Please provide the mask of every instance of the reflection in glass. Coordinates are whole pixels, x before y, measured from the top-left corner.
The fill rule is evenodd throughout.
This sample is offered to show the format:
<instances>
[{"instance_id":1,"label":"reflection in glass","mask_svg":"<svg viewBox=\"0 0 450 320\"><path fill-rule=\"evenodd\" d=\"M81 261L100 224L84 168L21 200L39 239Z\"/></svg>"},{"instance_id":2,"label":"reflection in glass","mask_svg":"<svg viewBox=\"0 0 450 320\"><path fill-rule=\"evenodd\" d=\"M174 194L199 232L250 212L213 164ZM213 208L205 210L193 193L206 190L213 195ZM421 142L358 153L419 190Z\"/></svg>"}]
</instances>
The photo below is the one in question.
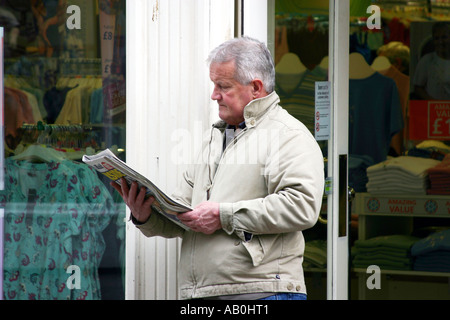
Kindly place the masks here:
<instances>
[{"instance_id":1,"label":"reflection in glass","mask_svg":"<svg viewBox=\"0 0 450 320\"><path fill-rule=\"evenodd\" d=\"M124 247L125 231L123 202L104 179L80 161L84 153L91 154L109 146L125 161L125 1L78 1L52 0L10 1L0 1L0 18L5 27L4 98L5 127L4 160L5 185L0 194L0 205L4 208L3 253L3 299L12 300L69 300L124 299Z\"/></svg>"}]
</instances>

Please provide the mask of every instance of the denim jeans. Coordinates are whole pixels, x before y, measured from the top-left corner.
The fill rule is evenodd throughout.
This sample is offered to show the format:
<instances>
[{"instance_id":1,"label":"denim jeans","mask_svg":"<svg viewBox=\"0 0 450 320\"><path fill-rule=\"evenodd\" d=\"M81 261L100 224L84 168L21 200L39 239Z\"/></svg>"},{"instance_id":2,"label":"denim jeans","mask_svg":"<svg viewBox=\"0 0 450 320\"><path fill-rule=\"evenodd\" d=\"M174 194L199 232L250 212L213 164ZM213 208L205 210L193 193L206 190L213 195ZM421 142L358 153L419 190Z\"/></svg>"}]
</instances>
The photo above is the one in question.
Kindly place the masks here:
<instances>
[{"instance_id":1,"label":"denim jeans","mask_svg":"<svg viewBox=\"0 0 450 320\"><path fill-rule=\"evenodd\" d=\"M259 299L262 300L307 300L307 295L302 293L277 293L279 294L272 295L265 298Z\"/></svg>"}]
</instances>

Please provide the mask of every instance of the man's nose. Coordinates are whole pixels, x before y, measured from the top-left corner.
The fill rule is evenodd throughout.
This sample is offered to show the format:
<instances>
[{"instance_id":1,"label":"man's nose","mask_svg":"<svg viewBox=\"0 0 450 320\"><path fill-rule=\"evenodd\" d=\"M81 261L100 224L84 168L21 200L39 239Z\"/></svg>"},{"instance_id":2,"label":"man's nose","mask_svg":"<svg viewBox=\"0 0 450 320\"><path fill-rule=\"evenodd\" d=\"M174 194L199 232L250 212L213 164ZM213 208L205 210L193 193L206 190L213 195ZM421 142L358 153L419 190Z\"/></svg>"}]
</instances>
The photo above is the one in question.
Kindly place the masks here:
<instances>
[{"instance_id":1,"label":"man's nose","mask_svg":"<svg viewBox=\"0 0 450 320\"><path fill-rule=\"evenodd\" d=\"M217 89L215 88L214 88L211 95L211 99L214 100L219 100L221 96Z\"/></svg>"}]
</instances>

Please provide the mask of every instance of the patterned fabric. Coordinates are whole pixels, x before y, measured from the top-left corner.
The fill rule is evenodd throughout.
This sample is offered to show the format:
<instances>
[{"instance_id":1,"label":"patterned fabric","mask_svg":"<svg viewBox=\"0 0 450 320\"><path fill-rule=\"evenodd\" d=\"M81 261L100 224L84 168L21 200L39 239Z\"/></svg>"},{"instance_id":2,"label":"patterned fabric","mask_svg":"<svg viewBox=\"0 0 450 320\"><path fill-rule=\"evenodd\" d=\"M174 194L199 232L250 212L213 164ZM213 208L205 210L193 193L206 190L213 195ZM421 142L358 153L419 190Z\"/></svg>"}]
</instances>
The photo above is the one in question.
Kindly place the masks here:
<instances>
[{"instance_id":1,"label":"patterned fabric","mask_svg":"<svg viewBox=\"0 0 450 320\"><path fill-rule=\"evenodd\" d=\"M4 299L12 300L55 299L100 299L100 284L98 274L98 268L105 249L105 244L102 233L110 221L114 207L110 193L99 179L96 173L84 164L69 161L42 163L33 163L26 161L15 161L9 158L5 162L5 190L0 193L0 205L5 208L4 235L4 285L3 289ZM77 283L76 275L69 266L78 266L80 278Z\"/></svg>"}]
</instances>

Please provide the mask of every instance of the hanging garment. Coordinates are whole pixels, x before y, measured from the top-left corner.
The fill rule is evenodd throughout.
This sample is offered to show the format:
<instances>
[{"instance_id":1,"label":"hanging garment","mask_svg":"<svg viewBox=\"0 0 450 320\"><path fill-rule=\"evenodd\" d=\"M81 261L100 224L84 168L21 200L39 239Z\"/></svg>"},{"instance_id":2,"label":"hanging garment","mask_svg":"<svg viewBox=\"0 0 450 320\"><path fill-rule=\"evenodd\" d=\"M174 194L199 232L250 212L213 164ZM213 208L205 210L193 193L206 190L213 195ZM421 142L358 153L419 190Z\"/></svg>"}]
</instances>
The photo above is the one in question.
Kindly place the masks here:
<instances>
[{"instance_id":1,"label":"hanging garment","mask_svg":"<svg viewBox=\"0 0 450 320\"><path fill-rule=\"evenodd\" d=\"M57 118L64 104L66 97L67 93L74 88L68 87L61 88L53 87L44 93L43 102L47 112L47 123L53 124Z\"/></svg>"},{"instance_id":2,"label":"hanging garment","mask_svg":"<svg viewBox=\"0 0 450 320\"><path fill-rule=\"evenodd\" d=\"M403 130L403 136L405 141L408 140L408 125L407 127L408 121L408 108L410 89L410 77L404 74L398 70L395 66L391 65L388 69L379 71L382 74L394 80L397 86L399 97L401 107L405 126Z\"/></svg>"},{"instance_id":3,"label":"hanging garment","mask_svg":"<svg viewBox=\"0 0 450 320\"><path fill-rule=\"evenodd\" d=\"M285 109L293 116L299 120L312 132L314 132L315 116L315 82L322 81L326 81L328 76L327 71L319 66L318 66L312 70L306 70L302 73L294 74L286 74L276 73L276 90L280 98L280 105Z\"/></svg>"},{"instance_id":4,"label":"hanging garment","mask_svg":"<svg viewBox=\"0 0 450 320\"><path fill-rule=\"evenodd\" d=\"M5 125L5 139L9 148L15 149L21 138L19 130L24 122L30 124L37 123L33 117L33 111L26 94L20 90L14 88L4 87Z\"/></svg>"},{"instance_id":5,"label":"hanging garment","mask_svg":"<svg viewBox=\"0 0 450 320\"><path fill-rule=\"evenodd\" d=\"M349 153L357 155L368 155L377 163L385 160L388 154L392 137L401 130L403 129L403 118L398 91L396 84L392 79L375 72L369 77L362 79L349 79Z\"/></svg>"},{"instance_id":6,"label":"hanging garment","mask_svg":"<svg viewBox=\"0 0 450 320\"><path fill-rule=\"evenodd\" d=\"M34 300L101 299L98 269L105 248L105 244L102 233L110 221L114 208L111 196L94 171L85 165L67 160L58 162L34 163L27 161L18 161L8 158L5 162L5 190L1 191L0 203L5 210L4 227L4 246L3 295L6 300ZM80 278L78 283L69 281L71 274L70 266L78 268Z\"/></svg>"}]
</instances>

